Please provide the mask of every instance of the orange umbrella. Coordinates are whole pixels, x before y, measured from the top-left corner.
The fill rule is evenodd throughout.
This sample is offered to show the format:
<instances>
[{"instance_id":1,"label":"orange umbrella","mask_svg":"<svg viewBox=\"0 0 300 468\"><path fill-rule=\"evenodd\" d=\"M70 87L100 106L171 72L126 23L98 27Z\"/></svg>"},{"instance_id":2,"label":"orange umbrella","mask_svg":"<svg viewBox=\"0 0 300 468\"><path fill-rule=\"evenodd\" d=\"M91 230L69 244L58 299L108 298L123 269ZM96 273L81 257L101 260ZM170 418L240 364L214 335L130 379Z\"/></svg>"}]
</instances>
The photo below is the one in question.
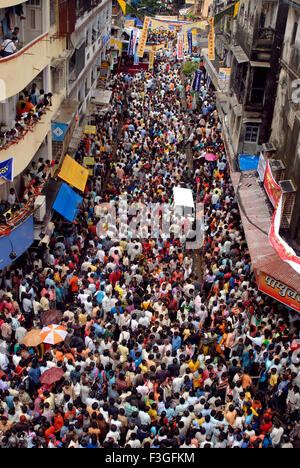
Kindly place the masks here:
<instances>
[{"instance_id":1,"label":"orange umbrella","mask_svg":"<svg viewBox=\"0 0 300 468\"><path fill-rule=\"evenodd\" d=\"M40 337L43 343L54 345L64 341L67 335L67 333L66 329L62 326L54 324L51 324L51 325L44 327L40 333Z\"/></svg>"},{"instance_id":2,"label":"orange umbrella","mask_svg":"<svg viewBox=\"0 0 300 468\"><path fill-rule=\"evenodd\" d=\"M33 329L25 335L22 342L25 346L30 347L35 347L41 344L42 342L40 335L41 330L39 329Z\"/></svg>"}]
</instances>

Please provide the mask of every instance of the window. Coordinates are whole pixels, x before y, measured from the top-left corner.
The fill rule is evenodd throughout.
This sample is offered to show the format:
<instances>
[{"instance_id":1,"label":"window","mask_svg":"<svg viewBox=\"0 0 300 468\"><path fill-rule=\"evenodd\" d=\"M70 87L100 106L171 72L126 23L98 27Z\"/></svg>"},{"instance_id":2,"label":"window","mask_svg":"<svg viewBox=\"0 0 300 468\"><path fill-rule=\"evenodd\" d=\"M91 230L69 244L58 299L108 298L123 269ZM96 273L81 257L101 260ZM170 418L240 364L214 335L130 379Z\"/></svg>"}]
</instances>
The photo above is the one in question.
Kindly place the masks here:
<instances>
[{"instance_id":1,"label":"window","mask_svg":"<svg viewBox=\"0 0 300 468\"><path fill-rule=\"evenodd\" d=\"M293 29L291 40L291 45L295 45L298 29L298 22L297 20L294 24Z\"/></svg>"},{"instance_id":2,"label":"window","mask_svg":"<svg viewBox=\"0 0 300 468\"><path fill-rule=\"evenodd\" d=\"M246 125L245 142L250 143L257 143L258 139L259 130L259 126L257 125Z\"/></svg>"},{"instance_id":3,"label":"window","mask_svg":"<svg viewBox=\"0 0 300 468\"><path fill-rule=\"evenodd\" d=\"M56 1L58 0L50 0L50 25L52 26L56 24Z\"/></svg>"},{"instance_id":4,"label":"window","mask_svg":"<svg viewBox=\"0 0 300 468\"><path fill-rule=\"evenodd\" d=\"M35 10L31 9L33 10L30 10L30 28L32 29L36 29L36 14Z\"/></svg>"},{"instance_id":5,"label":"window","mask_svg":"<svg viewBox=\"0 0 300 468\"><path fill-rule=\"evenodd\" d=\"M263 104L264 100L265 90L266 81L267 79L268 69L260 68L254 68L253 77L252 88L251 93L250 102L254 104Z\"/></svg>"}]
</instances>

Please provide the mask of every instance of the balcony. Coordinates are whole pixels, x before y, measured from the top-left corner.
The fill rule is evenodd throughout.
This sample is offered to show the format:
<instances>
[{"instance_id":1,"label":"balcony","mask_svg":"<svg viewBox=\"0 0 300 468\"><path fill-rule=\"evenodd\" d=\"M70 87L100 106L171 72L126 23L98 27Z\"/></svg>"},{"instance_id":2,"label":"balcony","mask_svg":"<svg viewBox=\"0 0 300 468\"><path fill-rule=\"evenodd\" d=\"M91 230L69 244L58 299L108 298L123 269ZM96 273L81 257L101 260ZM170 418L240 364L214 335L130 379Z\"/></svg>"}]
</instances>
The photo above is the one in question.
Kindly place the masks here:
<instances>
[{"instance_id":1,"label":"balcony","mask_svg":"<svg viewBox=\"0 0 300 468\"><path fill-rule=\"evenodd\" d=\"M275 37L275 31L271 28L259 28L256 33L255 35L254 42L254 49L270 50L272 49Z\"/></svg>"},{"instance_id":2,"label":"balcony","mask_svg":"<svg viewBox=\"0 0 300 468\"><path fill-rule=\"evenodd\" d=\"M54 94L52 100L52 105L42 117L40 121L19 140L14 144L0 151L0 162L4 161L10 158L14 158L14 177L20 174L29 164L47 135L51 130L51 122L55 114L58 110L64 98L63 92L60 94Z\"/></svg>"},{"instance_id":3,"label":"balcony","mask_svg":"<svg viewBox=\"0 0 300 468\"><path fill-rule=\"evenodd\" d=\"M76 19L78 19L87 14L91 12L92 10L103 2L103 0L77 0L76 9Z\"/></svg>"},{"instance_id":4,"label":"balcony","mask_svg":"<svg viewBox=\"0 0 300 468\"><path fill-rule=\"evenodd\" d=\"M0 59L0 74L3 84L3 88L1 94L1 101L17 94L21 91L49 64L50 60L48 49L49 40L48 37L48 33L44 33L25 46L13 55Z\"/></svg>"},{"instance_id":5,"label":"balcony","mask_svg":"<svg viewBox=\"0 0 300 468\"><path fill-rule=\"evenodd\" d=\"M3 0L1 3L1 8L6 8L18 5L25 2L23 1L25 0Z\"/></svg>"}]
</instances>

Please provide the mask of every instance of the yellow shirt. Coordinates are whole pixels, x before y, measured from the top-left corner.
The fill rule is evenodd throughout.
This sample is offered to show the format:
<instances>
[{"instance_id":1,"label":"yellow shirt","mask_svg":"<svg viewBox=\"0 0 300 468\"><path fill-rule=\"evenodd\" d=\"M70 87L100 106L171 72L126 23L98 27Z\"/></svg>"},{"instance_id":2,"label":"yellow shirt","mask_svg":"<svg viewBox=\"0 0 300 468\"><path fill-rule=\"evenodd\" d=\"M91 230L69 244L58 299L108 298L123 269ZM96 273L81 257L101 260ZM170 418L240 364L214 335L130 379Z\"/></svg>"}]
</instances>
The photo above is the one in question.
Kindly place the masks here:
<instances>
[{"instance_id":1,"label":"yellow shirt","mask_svg":"<svg viewBox=\"0 0 300 468\"><path fill-rule=\"evenodd\" d=\"M148 370L147 366L145 366L142 364L141 363L139 367L141 368L142 373L146 373Z\"/></svg>"},{"instance_id":2,"label":"yellow shirt","mask_svg":"<svg viewBox=\"0 0 300 468\"><path fill-rule=\"evenodd\" d=\"M193 361L190 361L189 363L189 367L192 373L196 372L200 367L200 362L198 361L197 360L195 364Z\"/></svg>"},{"instance_id":3,"label":"yellow shirt","mask_svg":"<svg viewBox=\"0 0 300 468\"><path fill-rule=\"evenodd\" d=\"M124 294L124 291L120 286L116 285L115 287L115 291L117 291L119 295L119 298L122 299Z\"/></svg>"},{"instance_id":4,"label":"yellow shirt","mask_svg":"<svg viewBox=\"0 0 300 468\"><path fill-rule=\"evenodd\" d=\"M157 418L157 411L152 409L151 407L149 411L148 412L148 413L151 419L151 423L155 422Z\"/></svg>"},{"instance_id":5,"label":"yellow shirt","mask_svg":"<svg viewBox=\"0 0 300 468\"><path fill-rule=\"evenodd\" d=\"M272 374L269 381L271 387L273 387L277 384L278 378L277 374L274 375Z\"/></svg>"}]
</instances>

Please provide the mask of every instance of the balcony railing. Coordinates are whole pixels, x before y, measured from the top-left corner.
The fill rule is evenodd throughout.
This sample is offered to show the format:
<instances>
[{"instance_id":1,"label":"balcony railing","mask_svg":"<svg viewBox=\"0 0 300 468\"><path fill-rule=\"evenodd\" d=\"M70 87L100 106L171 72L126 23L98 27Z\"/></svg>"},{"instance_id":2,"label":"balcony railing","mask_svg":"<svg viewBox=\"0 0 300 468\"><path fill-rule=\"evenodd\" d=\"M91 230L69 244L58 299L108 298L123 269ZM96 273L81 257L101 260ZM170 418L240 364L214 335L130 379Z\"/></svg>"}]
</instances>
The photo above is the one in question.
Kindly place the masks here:
<instances>
[{"instance_id":1,"label":"balcony railing","mask_svg":"<svg viewBox=\"0 0 300 468\"><path fill-rule=\"evenodd\" d=\"M39 36L16 52L8 57L0 58L0 77L4 87L1 91L1 100L3 100L17 94L21 91L35 78L39 71L44 69L49 64L48 51L48 33L44 33Z\"/></svg>"},{"instance_id":2,"label":"balcony railing","mask_svg":"<svg viewBox=\"0 0 300 468\"><path fill-rule=\"evenodd\" d=\"M78 0L77 2L76 15L76 19L78 19L85 15L87 13L88 13L103 2L103 0Z\"/></svg>"}]
</instances>

